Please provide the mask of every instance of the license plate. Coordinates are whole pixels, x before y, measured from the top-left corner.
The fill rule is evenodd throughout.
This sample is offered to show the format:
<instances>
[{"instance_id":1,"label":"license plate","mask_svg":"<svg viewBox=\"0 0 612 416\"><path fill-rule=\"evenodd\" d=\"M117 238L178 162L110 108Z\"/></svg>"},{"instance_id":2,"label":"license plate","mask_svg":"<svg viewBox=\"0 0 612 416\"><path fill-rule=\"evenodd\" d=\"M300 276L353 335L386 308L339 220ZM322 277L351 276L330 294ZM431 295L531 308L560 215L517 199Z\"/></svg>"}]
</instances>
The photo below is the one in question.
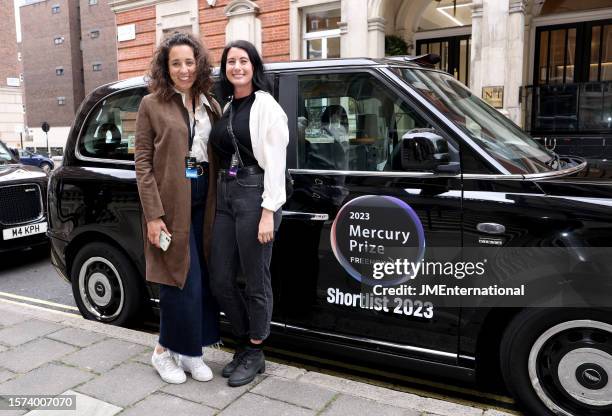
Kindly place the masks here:
<instances>
[{"instance_id":1,"label":"license plate","mask_svg":"<svg viewBox=\"0 0 612 416\"><path fill-rule=\"evenodd\" d=\"M36 234L45 233L47 230L47 222L34 224L22 226L3 230L3 236L4 240L7 240L24 237Z\"/></svg>"}]
</instances>

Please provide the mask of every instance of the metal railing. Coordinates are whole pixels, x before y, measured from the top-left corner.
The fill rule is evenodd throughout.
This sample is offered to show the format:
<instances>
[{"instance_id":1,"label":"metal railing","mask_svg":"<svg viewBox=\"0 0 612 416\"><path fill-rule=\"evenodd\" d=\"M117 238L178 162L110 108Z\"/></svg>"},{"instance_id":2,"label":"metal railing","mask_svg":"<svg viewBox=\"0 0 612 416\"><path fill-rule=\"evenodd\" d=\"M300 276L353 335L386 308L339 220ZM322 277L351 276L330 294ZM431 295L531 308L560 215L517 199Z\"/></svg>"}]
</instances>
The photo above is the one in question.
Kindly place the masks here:
<instances>
[{"instance_id":1,"label":"metal railing","mask_svg":"<svg viewBox=\"0 0 612 416\"><path fill-rule=\"evenodd\" d=\"M596 82L565 84L531 85L521 87L521 101L523 109L523 125L525 130L532 135L577 134L612 134L612 80L602 82Z\"/></svg>"}]
</instances>

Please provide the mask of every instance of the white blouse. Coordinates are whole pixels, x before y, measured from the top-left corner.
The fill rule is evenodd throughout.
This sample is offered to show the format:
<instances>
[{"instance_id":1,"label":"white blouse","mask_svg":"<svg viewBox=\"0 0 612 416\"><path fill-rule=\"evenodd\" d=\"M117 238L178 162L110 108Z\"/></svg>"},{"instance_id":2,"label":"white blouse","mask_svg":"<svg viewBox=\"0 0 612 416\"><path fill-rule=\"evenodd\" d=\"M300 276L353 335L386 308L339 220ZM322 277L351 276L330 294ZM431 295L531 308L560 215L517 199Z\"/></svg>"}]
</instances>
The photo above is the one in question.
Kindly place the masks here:
<instances>
[{"instance_id":1,"label":"white blouse","mask_svg":"<svg viewBox=\"0 0 612 416\"><path fill-rule=\"evenodd\" d=\"M194 139L192 149L192 153L197 162L208 162L208 158L207 147L212 125L207 112L204 106L208 107L212 110L211 106L205 95L201 94L199 98L196 102L195 116L196 122ZM190 110L192 110L191 103L185 103L186 94L176 90L181 95L183 103L189 110L190 125L193 125L194 120Z\"/></svg>"}]
</instances>

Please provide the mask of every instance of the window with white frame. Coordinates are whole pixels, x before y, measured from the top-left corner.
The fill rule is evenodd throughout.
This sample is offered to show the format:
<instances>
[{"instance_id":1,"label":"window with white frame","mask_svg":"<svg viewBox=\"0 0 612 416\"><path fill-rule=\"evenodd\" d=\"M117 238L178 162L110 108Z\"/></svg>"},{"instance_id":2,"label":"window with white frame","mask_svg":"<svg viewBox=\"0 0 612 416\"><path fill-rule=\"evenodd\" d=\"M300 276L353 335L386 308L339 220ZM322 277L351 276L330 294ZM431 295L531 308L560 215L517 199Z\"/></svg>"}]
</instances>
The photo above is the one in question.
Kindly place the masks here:
<instances>
[{"instance_id":1,"label":"window with white frame","mask_svg":"<svg viewBox=\"0 0 612 416\"><path fill-rule=\"evenodd\" d=\"M334 6L328 5L304 9L302 14L303 42L303 57L306 59L315 59L340 58L340 32L339 23L341 19L341 14L339 4Z\"/></svg>"},{"instance_id":2,"label":"window with white frame","mask_svg":"<svg viewBox=\"0 0 612 416\"><path fill-rule=\"evenodd\" d=\"M54 43L55 45L59 45L64 43L64 37L62 36L58 36L54 37Z\"/></svg>"},{"instance_id":3,"label":"window with white frame","mask_svg":"<svg viewBox=\"0 0 612 416\"><path fill-rule=\"evenodd\" d=\"M65 105L66 103L66 97L64 96L58 96L60 97L56 97L58 106L59 105Z\"/></svg>"},{"instance_id":4,"label":"window with white frame","mask_svg":"<svg viewBox=\"0 0 612 416\"><path fill-rule=\"evenodd\" d=\"M100 30L96 29L90 31L90 38L92 39L99 38L100 36Z\"/></svg>"}]
</instances>

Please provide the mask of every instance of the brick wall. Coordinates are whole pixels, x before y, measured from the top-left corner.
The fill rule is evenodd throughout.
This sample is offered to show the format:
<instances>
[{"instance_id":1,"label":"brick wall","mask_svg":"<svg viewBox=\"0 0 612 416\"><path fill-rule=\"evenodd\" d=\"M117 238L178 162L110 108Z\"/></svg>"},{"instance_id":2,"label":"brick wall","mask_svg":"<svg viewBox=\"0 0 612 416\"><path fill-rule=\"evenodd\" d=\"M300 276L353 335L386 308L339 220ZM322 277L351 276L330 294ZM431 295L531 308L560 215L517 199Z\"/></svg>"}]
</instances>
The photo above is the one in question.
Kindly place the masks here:
<instances>
[{"instance_id":1,"label":"brick wall","mask_svg":"<svg viewBox=\"0 0 612 416\"><path fill-rule=\"evenodd\" d=\"M289 60L289 0L256 0L255 2L259 7L260 12L257 17L262 21L262 55L265 62L269 62ZM225 27L228 22L223 10L230 0L219 0L213 8L209 7L205 0L199 0L199 9L200 33L202 40L210 50L214 63L218 66L225 41Z\"/></svg>"},{"instance_id":2,"label":"brick wall","mask_svg":"<svg viewBox=\"0 0 612 416\"><path fill-rule=\"evenodd\" d=\"M0 60L0 87L7 86L6 77L18 78L20 73L18 65L17 54L18 51L17 46L15 25L13 0L0 0L0 25L0 57L3 57Z\"/></svg>"},{"instance_id":3,"label":"brick wall","mask_svg":"<svg viewBox=\"0 0 612 416\"><path fill-rule=\"evenodd\" d=\"M119 79L125 79L131 77L144 75L148 69L154 51L156 35L155 30L155 6L148 7L122 12L116 13L116 25L119 26L132 23L136 25L136 38L133 40L118 42L117 45L118 73Z\"/></svg>"},{"instance_id":4,"label":"brick wall","mask_svg":"<svg viewBox=\"0 0 612 416\"><path fill-rule=\"evenodd\" d=\"M115 15L108 4L108 0L98 0L98 4L90 5L88 0L80 0L81 30L84 80L85 86L85 95L98 86L114 81L118 80L117 65L117 49ZM101 64L101 71L93 71L93 64ZM99 37L92 37L92 31L99 31Z\"/></svg>"}]
</instances>

